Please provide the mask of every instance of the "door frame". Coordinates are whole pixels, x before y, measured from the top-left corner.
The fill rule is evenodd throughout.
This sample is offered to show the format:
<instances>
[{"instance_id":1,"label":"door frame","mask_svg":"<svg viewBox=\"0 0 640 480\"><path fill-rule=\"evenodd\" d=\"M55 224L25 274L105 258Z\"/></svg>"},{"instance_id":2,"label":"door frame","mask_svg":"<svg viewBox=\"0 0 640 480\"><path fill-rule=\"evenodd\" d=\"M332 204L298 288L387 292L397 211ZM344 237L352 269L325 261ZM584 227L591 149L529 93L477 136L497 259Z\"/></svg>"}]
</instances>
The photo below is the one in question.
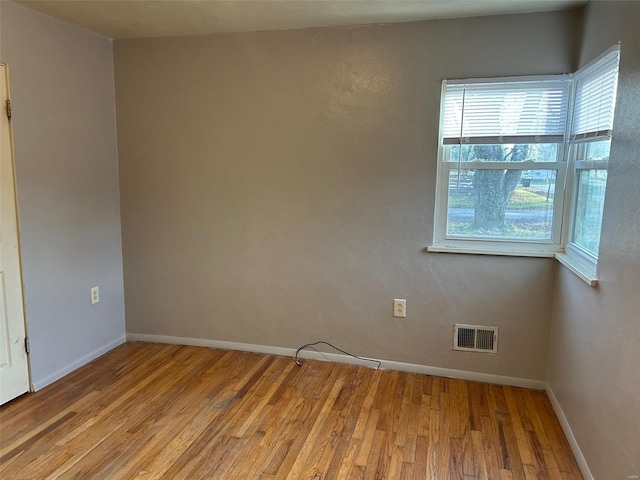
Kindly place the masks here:
<instances>
[{"instance_id":1,"label":"door frame","mask_svg":"<svg viewBox=\"0 0 640 480\"><path fill-rule=\"evenodd\" d=\"M28 340L28 328L26 312L26 304L24 294L24 279L22 263L21 236L18 202L15 158L14 139L11 117L11 112L7 111L10 107L11 103L9 67L6 63L0 61L0 66L3 71L0 75L4 84L4 88L5 92L1 92L3 97L6 95L6 100L10 103L7 105L0 105L1 114L6 118L6 125L8 137L8 151L10 158L11 170L13 189L13 208L15 212L15 220L19 279L20 287L20 299L22 315L22 320L26 344L29 345ZM31 365L30 346L26 352L27 374L28 389L26 393L30 393L34 391L32 380ZM4 103L4 97L1 102ZM5 120L1 120L3 124Z\"/></svg>"}]
</instances>

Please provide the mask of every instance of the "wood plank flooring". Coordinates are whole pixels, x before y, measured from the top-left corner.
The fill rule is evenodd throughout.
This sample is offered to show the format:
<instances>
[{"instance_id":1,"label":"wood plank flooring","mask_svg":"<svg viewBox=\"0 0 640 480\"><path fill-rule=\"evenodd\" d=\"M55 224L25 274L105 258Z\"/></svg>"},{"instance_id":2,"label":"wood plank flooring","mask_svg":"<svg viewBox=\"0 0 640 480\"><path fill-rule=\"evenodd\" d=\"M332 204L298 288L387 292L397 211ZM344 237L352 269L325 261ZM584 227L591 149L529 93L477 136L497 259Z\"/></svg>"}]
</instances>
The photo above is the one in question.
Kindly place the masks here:
<instances>
[{"instance_id":1,"label":"wood plank flooring","mask_svg":"<svg viewBox=\"0 0 640 480\"><path fill-rule=\"evenodd\" d=\"M439 479L581 479L581 475L545 392L309 360L298 367L291 358L205 348L128 342L41 391L18 398L0 408L0 479L289 479Z\"/></svg>"}]
</instances>

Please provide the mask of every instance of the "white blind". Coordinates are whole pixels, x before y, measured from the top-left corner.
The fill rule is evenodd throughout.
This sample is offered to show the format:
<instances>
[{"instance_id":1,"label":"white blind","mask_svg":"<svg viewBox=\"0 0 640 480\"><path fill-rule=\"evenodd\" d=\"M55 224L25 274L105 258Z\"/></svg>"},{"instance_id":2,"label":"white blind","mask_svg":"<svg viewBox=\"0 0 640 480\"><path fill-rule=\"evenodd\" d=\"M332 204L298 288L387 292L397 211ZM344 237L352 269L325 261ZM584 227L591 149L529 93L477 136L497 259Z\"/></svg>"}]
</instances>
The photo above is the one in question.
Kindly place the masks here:
<instances>
[{"instance_id":1,"label":"white blind","mask_svg":"<svg viewBox=\"0 0 640 480\"><path fill-rule=\"evenodd\" d=\"M449 81L444 81L444 106L443 125L441 129L443 144L555 143L564 142L570 85L570 78L561 78L534 80L512 80L496 82L468 83Z\"/></svg>"},{"instance_id":2,"label":"white blind","mask_svg":"<svg viewBox=\"0 0 640 480\"><path fill-rule=\"evenodd\" d=\"M571 139L575 140L610 137L612 132L616 96L619 60L619 47L616 46L590 65L580 70L575 74L576 88L573 120L571 131Z\"/></svg>"}]
</instances>

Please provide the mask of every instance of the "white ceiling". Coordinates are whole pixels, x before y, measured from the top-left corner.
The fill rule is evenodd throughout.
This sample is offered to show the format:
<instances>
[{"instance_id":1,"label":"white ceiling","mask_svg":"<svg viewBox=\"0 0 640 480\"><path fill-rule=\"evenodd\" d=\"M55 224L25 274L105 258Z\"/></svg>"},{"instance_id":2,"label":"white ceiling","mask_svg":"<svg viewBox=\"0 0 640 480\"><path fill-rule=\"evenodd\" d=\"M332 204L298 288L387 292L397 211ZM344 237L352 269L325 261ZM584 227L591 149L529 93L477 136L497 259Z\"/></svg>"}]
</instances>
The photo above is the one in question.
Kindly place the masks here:
<instances>
[{"instance_id":1,"label":"white ceiling","mask_svg":"<svg viewBox=\"0 0 640 480\"><path fill-rule=\"evenodd\" d=\"M113 38L153 37L268 30L281 30L314 27L398 22L435 19L563 9L581 3L586 0L15 0L19 3L52 16Z\"/></svg>"}]
</instances>

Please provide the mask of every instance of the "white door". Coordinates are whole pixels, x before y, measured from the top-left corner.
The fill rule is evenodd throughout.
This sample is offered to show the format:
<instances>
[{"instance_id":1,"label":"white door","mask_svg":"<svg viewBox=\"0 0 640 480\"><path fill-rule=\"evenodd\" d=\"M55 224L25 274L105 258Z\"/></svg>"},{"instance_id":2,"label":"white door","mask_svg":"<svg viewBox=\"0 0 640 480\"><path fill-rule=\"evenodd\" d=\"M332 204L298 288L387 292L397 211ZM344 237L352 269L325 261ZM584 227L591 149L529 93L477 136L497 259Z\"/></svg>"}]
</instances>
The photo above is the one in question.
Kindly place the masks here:
<instances>
[{"instance_id":1,"label":"white door","mask_svg":"<svg viewBox=\"0 0 640 480\"><path fill-rule=\"evenodd\" d=\"M7 109L8 91L7 69L5 65L0 64L0 264L0 405L24 393L29 391L29 374L25 340L25 327L19 250L12 145L10 126Z\"/></svg>"}]
</instances>

